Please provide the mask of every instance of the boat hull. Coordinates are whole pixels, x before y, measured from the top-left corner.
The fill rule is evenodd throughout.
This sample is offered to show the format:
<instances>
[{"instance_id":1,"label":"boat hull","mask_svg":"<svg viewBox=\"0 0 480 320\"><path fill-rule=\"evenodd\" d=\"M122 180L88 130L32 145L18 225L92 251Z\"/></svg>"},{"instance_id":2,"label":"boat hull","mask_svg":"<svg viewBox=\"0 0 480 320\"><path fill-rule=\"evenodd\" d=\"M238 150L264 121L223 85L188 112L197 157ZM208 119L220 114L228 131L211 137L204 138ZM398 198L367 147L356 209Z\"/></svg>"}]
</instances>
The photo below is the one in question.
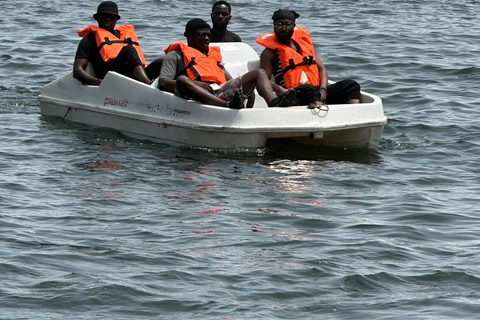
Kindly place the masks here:
<instances>
[{"instance_id":1,"label":"boat hull","mask_svg":"<svg viewBox=\"0 0 480 320\"><path fill-rule=\"evenodd\" d=\"M151 119L133 118L101 111L102 110L94 110L80 106L75 107L66 105L60 105L54 102L43 102L41 105L41 112L43 116L47 116L60 117L67 121L75 122L103 128L108 128L116 130L127 136L137 139L173 145L214 148L257 148L266 146L267 137L267 133L256 133L226 132L206 130L190 127L158 119Z\"/></svg>"},{"instance_id":2,"label":"boat hull","mask_svg":"<svg viewBox=\"0 0 480 320\"><path fill-rule=\"evenodd\" d=\"M201 104L179 98L170 93L159 90L154 85L150 86L110 71L99 86L91 86L85 85L74 79L70 73L45 86L39 97L42 116L60 117L65 120L89 125L117 130L128 136L139 139L175 145L212 148L264 148L270 139L293 139L299 143L317 146L342 147L354 148L375 146L379 141L386 121L381 100L376 96L362 92L362 103L353 105L331 105L328 110L311 110L303 106L283 108L268 108L264 100L257 95L254 108L236 110ZM227 58L226 67L233 75L246 73L249 69L258 67L258 56L247 44L223 44L222 54ZM238 57L244 60L238 62Z\"/></svg>"}]
</instances>

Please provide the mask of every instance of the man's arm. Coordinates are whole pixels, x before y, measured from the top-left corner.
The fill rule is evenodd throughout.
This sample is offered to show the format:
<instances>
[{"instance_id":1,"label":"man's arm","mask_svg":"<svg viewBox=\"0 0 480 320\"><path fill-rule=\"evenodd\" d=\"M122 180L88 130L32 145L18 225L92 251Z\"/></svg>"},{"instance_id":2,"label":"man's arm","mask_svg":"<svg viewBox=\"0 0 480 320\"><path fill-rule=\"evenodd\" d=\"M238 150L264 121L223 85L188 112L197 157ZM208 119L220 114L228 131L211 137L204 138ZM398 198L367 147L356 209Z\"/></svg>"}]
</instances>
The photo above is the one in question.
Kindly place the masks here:
<instances>
[{"instance_id":1,"label":"man's arm","mask_svg":"<svg viewBox=\"0 0 480 320\"><path fill-rule=\"evenodd\" d=\"M326 69L323 63L317 55L315 60L319 70L320 82L320 86L323 87L327 87L328 85L328 74Z\"/></svg>"},{"instance_id":2,"label":"man's arm","mask_svg":"<svg viewBox=\"0 0 480 320\"><path fill-rule=\"evenodd\" d=\"M83 83L91 85L99 85L102 81L102 79L100 79L89 74L86 70L89 60L85 58L75 58L73 68L73 77Z\"/></svg>"},{"instance_id":3,"label":"man's arm","mask_svg":"<svg viewBox=\"0 0 480 320\"><path fill-rule=\"evenodd\" d=\"M174 93L176 86L176 79L179 75L183 74L182 70L178 69L179 64L183 66L183 55L175 51L173 51L168 53L163 61L159 77L158 85L158 89L169 92ZM214 91L207 83L200 81L192 81L197 85L210 92ZM181 60L181 63L178 61ZM186 70L185 73L186 76Z\"/></svg>"},{"instance_id":4,"label":"man's arm","mask_svg":"<svg viewBox=\"0 0 480 320\"><path fill-rule=\"evenodd\" d=\"M266 72L269 79L271 79L273 72L273 66L274 58L276 57L276 53L275 50L270 49L266 48L262 52L260 56L260 68L264 69Z\"/></svg>"},{"instance_id":5,"label":"man's arm","mask_svg":"<svg viewBox=\"0 0 480 320\"><path fill-rule=\"evenodd\" d=\"M166 55L161 67L158 84L158 89L169 92L174 93L176 84L177 67L179 56L174 50Z\"/></svg>"},{"instance_id":6,"label":"man's arm","mask_svg":"<svg viewBox=\"0 0 480 320\"><path fill-rule=\"evenodd\" d=\"M285 92L285 89L273 81L272 78L275 61L277 57L276 51L271 49L265 48L267 49L264 49L260 56L260 68L264 69L271 84L272 88L273 91L279 96Z\"/></svg>"},{"instance_id":7,"label":"man's arm","mask_svg":"<svg viewBox=\"0 0 480 320\"><path fill-rule=\"evenodd\" d=\"M73 77L83 83L91 85L99 85L103 80L89 74L86 70L87 66L90 61L91 54L92 50L95 50L94 45L96 46L94 37L92 38L93 35L82 38L78 45L73 66Z\"/></svg>"},{"instance_id":8,"label":"man's arm","mask_svg":"<svg viewBox=\"0 0 480 320\"><path fill-rule=\"evenodd\" d=\"M328 74L326 69L323 63L316 53L315 54L315 60L319 71L320 83L320 91L323 103L325 100L326 102L327 95L327 91L326 89L328 85Z\"/></svg>"}]
</instances>

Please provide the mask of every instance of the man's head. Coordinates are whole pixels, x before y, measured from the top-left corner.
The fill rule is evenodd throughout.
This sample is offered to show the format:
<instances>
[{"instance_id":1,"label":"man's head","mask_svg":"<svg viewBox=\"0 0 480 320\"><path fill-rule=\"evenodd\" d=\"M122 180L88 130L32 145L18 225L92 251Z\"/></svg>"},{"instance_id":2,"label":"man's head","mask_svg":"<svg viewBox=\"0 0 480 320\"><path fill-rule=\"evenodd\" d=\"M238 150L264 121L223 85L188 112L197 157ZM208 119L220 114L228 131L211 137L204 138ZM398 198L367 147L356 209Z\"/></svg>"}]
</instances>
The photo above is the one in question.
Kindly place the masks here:
<instances>
[{"instance_id":1,"label":"man's head","mask_svg":"<svg viewBox=\"0 0 480 320\"><path fill-rule=\"evenodd\" d=\"M204 53L208 53L209 46L210 42L211 33L209 24L205 21L199 18L195 18L190 20L186 25L184 34L187 38L187 42L189 46L194 48Z\"/></svg>"},{"instance_id":2,"label":"man's head","mask_svg":"<svg viewBox=\"0 0 480 320\"><path fill-rule=\"evenodd\" d=\"M214 28L219 28L221 29L226 28L231 18L231 8L230 4L226 1L221 0L214 3L212 7L211 20Z\"/></svg>"},{"instance_id":3,"label":"man's head","mask_svg":"<svg viewBox=\"0 0 480 320\"><path fill-rule=\"evenodd\" d=\"M278 9L280 10L275 11L272 17L274 29L274 31L279 41L286 40L290 39L294 33L295 21L299 16L299 14L292 10L282 9Z\"/></svg>"},{"instance_id":4,"label":"man's head","mask_svg":"<svg viewBox=\"0 0 480 320\"><path fill-rule=\"evenodd\" d=\"M114 29L116 22L120 19L120 15L118 13L118 8L116 3L112 1L104 1L98 6L97 11L93 16L98 22L99 27L111 31Z\"/></svg>"}]
</instances>

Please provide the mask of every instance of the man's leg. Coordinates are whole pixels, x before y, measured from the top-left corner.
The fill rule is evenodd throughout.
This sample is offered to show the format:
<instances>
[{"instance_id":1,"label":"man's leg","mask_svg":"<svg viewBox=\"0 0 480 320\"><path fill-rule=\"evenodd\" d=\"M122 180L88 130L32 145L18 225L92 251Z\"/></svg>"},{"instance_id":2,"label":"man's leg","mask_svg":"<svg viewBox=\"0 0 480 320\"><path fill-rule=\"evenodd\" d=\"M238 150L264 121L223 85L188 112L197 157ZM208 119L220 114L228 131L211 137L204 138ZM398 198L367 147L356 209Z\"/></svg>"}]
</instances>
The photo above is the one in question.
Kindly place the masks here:
<instances>
[{"instance_id":1,"label":"man's leg","mask_svg":"<svg viewBox=\"0 0 480 320\"><path fill-rule=\"evenodd\" d=\"M242 76L242 82L243 92L249 92L256 88L260 96L264 98L268 105L274 99L272 86L269 81L265 71L262 69L256 69L258 70L253 70L246 73Z\"/></svg>"},{"instance_id":2,"label":"man's leg","mask_svg":"<svg viewBox=\"0 0 480 320\"><path fill-rule=\"evenodd\" d=\"M361 95L360 90L360 85L356 81L349 79L340 81L328 86L327 97L327 103L330 104L358 103L360 103L360 99Z\"/></svg>"},{"instance_id":3,"label":"man's leg","mask_svg":"<svg viewBox=\"0 0 480 320\"><path fill-rule=\"evenodd\" d=\"M159 76L164 58L163 57L155 60L146 66L148 67L145 68L145 72L148 78L152 80L157 78Z\"/></svg>"},{"instance_id":4,"label":"man's leg","mask_svg":"<svg viewBox=\"0 0 480 320\"><path fill-rule=\"evenodd\" d=\"M269 107L286 107L294 105L295 95L294 89L288 90L284 88L277 85L272 84L268 77L266 73L263 69L251 70L253 71L248 72L242 76L242 86L244 92L249 92L256 88L260 96L264 98L267 103ZM274 89L279 97L274 99L273 95Z\"/></svg>"},{"instance_id":5,"label":"man's leg","mask_svg":"<svg viewBox=\"0 0 480 320\"><path fill-rule=\"evenodd\" d=\"M152 81L148 78L146 74L143 66L138 56L136 49L132 45L124 46L118 55L110 65L109 70L117 72L124 75L135 79L139 81L150 85Z\"/></svg>"},{"instance_id":6,"label":"man's leg","mask_svg":"<svg viewBox=\"0 0 480 320\"><path fill-rule=\"evenodd\" d=\"M206 86L208 86L207 83L205 87L198 85L193 81L186 76L179 76L176 81L176 90L182 95L190 98L201 103L213 105L226 107L228 106L228 102L219 98L209 91Z\"/></svg>"},{"instance_id":7,"label":"man's leg","mask_svg":"<svg viewBox=\"0 0 480 320\"><path fill-rule=\"evenodd\" d=\"M315 87L309 84L305 84L296 88L296 96L299 102L299 105L306 105L310 109L320 108L323 106L321 93L318 88Z\"/></svg>"},{"instance_id":8,"label":"man's leg","mask_svg":"<svg viewBox=\"0 0 480 320\"><path fill-rule=\"evenodd\" d=\"M133 73L137 80L144 83L149 84L150 84L154 81L152 80L150 80L146 74L144 67L142 65L138 65L140 66L136 66L133 70Z\"/></svg>"}]
</instances>

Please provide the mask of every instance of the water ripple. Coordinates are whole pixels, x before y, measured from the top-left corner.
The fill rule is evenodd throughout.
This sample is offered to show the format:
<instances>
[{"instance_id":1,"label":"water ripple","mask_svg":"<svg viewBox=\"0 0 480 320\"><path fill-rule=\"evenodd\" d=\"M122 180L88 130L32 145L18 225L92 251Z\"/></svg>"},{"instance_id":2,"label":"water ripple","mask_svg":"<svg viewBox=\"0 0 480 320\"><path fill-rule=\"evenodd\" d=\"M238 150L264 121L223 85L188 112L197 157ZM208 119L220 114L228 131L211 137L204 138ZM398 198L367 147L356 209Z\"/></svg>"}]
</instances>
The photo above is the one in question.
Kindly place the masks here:
<instances>
[{"instance_id":1,"label":"water ripple","mask_svg":"<svg viewBox=\"0 0 480 320\"><path fill-rule=\"evenodd\" d=\"M37 95L45 84L70 71L78 40L77 30L94 21L92 15L99 3L64 3L48 0L39 5L27 0L1 3L8 14L0 18L7 31L0 45L0 101L0 166L2 173L0 202L1 306L4 319L130 319L134 318L285 319L311 318L334 319L397 319L399 314L408 319L475 319L478 314L479 257L479 133L478 60L478 2L416 1L381 0L376 2L336 0L305 9L305 2L230 1L234 10L230 28L261 53L262 48L254 43L257 36L271 30L271 12L280 7L288 7L301 13L297 23L308 28L331 79L355 78L365 91L381 96L388 121L379 148L372 150L343 150L324 148L315 151L280 141L260 150L212 150L170 146L128 139L113 131L43 118L39 114ZM134 23L148 62L159 56L166 45L183 37L184 23L191 17L208 17L211 7L203 1L175 2L139 0L119 4L123 23Z\"/></svg>"}]
</instances>

